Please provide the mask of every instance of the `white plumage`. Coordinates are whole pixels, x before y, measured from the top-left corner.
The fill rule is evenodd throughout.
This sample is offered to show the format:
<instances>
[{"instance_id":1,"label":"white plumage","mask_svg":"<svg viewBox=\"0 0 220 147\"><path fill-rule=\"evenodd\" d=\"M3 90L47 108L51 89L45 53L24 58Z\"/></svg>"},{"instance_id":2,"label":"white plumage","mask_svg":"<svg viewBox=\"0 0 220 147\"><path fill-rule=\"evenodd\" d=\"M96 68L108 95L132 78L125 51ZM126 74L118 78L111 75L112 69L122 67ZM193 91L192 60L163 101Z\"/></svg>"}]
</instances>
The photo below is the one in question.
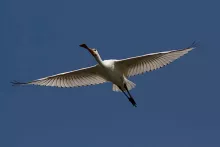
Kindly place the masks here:
<instances>
[{"instance_id":1,"label":"white plumage","mask_svg":"<svg viewBox=\"0 0 220 147\"><path fill-rule=\"evenodd\" d=\"M78 87L83 86L94 85L103 83L108 82L113 82L113 91L120 91L124 93L132 104L136 107L136 104L129 91L130 90L135 87L135 84L127 79L129 77L145 73L146 72L152 71L162 67L168 64L182 56L195 48L195 41L191 46L183 49L155 53L147 54L143 55L120 60L102 60L97 50L96 49L88 48L85 44L81 44L80 46L87 49L95 58L98 63L97 65L68 72L58 74L39 79L25 83L17 82L13 82L13 84L24 85L35 85L46 86L67 87ZM124 92L127 91L128 95Z\"/></svg>"}]
</instances>

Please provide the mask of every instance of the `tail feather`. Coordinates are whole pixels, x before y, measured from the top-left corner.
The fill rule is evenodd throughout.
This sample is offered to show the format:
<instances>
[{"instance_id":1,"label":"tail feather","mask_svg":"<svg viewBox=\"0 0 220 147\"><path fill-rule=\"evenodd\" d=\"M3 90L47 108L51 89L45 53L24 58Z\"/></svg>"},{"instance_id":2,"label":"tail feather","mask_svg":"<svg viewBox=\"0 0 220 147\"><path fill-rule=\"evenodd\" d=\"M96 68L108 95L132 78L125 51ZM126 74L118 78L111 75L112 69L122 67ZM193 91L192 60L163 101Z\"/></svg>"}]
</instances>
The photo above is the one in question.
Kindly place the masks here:
<instances>
[{"instance_id":1,"label":"tail feather","mask_svg":"<svg viewBox=\"0 0 220 147\"><path fill-rule=\"evenodd\" d=\"M136 84L131 81L126 79L126 83L128 90L130 90L134 88L135 88ZM113 86L112 90L116 92L121 92L121 90L119 89L117 85L113 84Z\"/></svg>"}]
</instances>

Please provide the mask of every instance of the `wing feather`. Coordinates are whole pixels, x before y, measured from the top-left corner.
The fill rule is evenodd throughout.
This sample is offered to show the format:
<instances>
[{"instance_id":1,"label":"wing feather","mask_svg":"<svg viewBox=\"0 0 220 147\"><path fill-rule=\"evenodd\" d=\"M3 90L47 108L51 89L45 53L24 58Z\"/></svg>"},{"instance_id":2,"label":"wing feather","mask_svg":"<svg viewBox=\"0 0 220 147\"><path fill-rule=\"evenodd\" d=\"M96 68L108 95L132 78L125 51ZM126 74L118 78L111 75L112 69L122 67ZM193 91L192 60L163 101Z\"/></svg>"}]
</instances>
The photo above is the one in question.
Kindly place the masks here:
<instances>
[{"instance_id":1,"label":"wing feather","mask_svg":"<svg viewBox=\"0 0 220 147\"><path fill-rule=\"evenodd\" d=\"M140 74L158 69L165 66L179 58L195 48L196 47L189 47L184 49L167 51L163 52L153 53L140 56L134 57L129 58L116 61L116 65L117 65L119 70L120 68L122 72L128 77L134 76Z\"/></svg>"},{"instance_id":2,"label":"wing feather","mask_svg":"<svg viewBox=\"0 0 220 147\"><path fill-rule=\"evenodd\" d=\"M100 84L108 81L102 76L100 66L96 65L90 67L63 73L58 74L50 76L32 81L26 83L16 82L12 82L13 84L18 85L34 85L58 87L76 87L92 85Z\"/></svg>"}]
</instances>

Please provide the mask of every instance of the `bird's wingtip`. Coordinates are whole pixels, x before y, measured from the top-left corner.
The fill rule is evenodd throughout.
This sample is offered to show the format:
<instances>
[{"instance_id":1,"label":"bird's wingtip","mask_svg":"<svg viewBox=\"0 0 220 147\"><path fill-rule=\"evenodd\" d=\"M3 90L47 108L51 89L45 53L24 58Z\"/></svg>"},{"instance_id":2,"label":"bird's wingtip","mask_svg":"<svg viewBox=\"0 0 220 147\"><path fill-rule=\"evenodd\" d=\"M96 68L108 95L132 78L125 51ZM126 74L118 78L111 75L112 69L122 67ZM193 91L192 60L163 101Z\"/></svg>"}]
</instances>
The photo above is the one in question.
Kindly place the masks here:
<instances>
[{"instance_id":1,"label":"bird's wingtip","mask_svg":"<svg viewBox=\"0 0 220 147\"><path fill-rule=\"evenodd\" d=\"M18 86L27 84L28 83L20 82L15 80L10 82L12 85L13 86Z\"/></svg>"},{"instance_id":2,"label":"bird's wingtip","mask_svg":"<svg viewBox=\"0 0 220 147\"><path fill-rule=\"evenodd\" d=\"M193 41L193 43L189 46L186 48L190 48L194 49L198 47L199 47L200 43L200 41L195 41L197 40Z\"/></svg>"}]
</instances>

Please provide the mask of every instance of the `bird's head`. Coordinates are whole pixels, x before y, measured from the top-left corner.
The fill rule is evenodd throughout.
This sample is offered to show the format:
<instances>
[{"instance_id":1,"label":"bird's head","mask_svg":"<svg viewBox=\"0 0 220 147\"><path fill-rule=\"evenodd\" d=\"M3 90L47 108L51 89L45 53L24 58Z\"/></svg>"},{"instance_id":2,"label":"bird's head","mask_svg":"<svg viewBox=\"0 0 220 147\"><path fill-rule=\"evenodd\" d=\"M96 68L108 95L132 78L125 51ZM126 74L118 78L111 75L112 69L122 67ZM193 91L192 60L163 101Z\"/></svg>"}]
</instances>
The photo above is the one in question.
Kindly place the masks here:
<instances>
[{"instance_id":1,"label":"bird's head","mask_svg":"<svg viewBox=\"0 0 220 147\"><path fill-rule=\"evenodd\" d=\"M90 48L85 44L81 44L80 47L82 47L88 50L94 57L97 56L98 56L98 51L94 48Z\"/></svg>"}]
</instances>

